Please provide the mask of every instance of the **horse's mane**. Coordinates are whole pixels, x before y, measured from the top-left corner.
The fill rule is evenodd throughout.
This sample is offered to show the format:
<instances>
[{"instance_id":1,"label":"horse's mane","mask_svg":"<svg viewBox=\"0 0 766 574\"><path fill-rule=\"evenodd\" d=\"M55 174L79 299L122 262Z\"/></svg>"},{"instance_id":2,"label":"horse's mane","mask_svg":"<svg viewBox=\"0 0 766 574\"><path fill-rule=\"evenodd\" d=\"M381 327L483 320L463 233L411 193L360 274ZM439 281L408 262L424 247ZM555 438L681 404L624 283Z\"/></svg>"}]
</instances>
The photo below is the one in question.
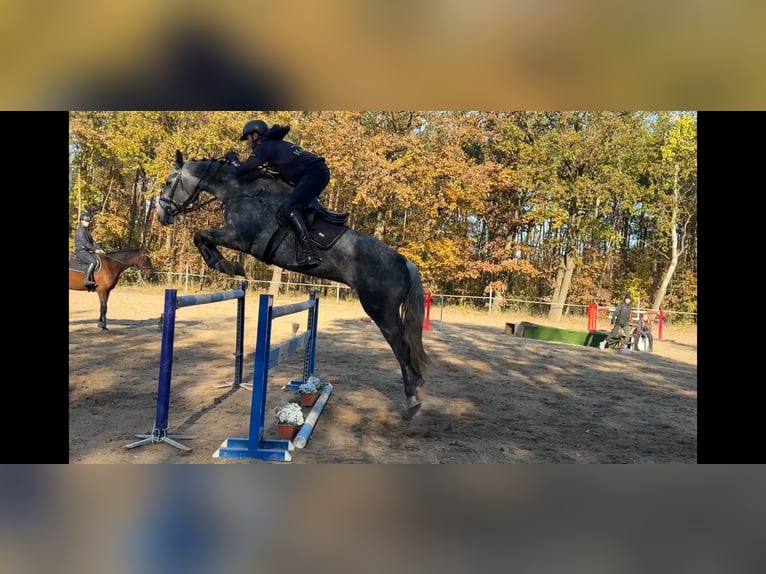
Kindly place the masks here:
<instances>
[{"instance_id":1,"label":"horse's mane","mask_svg":"<svg viewBox=\"0 0 766 574\"><path fill-rule=\"evenodd\" d=\"M266 180L276 180L281 181L290 185L290 183L283 179L277 172L269 170L265 170L261 172L259 177ZM193 158L186 160L192 162L217 162L223 164L229 164L228 160L225 157L221 158L222 157L212 158L205 157L201 158Z\"/></svg>"},{"instance_id":2,"label":"horse's mane","mask_svg":"<svg viewBox=\"0 0 766 574\"><path fill-rule=\"evenodd\" d=\"M266 192L271 192L281 195L287 193L292 190L293 185L281 177L277 172L269 171L262 171L254 170L237 179L242 186L248 189L247 194L253 189L259 193ZM225 165L230 165L227 159L219 157L215 158L204 157L187 159L186 162L215 162Z\"/></svg>"},{"instance_id":3,"label":"horse's mane","mask_svg":"<svg viewBox=\"0 0 766 574\"><path fill-rule=\"evenodd\" d=\"M128 254L133 254L138 252L141 251L141 248L134 248L132 249L125 249L110 251L105 254L108 256L118 256Z\"/></svg>"}]
</instances>

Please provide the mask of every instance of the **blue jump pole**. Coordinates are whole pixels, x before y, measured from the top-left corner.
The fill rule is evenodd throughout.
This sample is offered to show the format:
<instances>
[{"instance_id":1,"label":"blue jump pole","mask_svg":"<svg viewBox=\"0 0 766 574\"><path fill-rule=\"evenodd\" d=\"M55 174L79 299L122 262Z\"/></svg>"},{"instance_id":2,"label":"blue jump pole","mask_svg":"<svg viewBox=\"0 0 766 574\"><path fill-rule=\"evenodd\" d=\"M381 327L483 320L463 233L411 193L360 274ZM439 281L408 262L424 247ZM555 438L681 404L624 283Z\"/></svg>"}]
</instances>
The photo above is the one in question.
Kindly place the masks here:
<instances>
[{"instance_id":1,"label":"blue jump pole","mask_svg":"<svg viewBox=\"0 0 766 574\"><path fill-rule=\"evenodd\" d=\"M323 390L313 407L311 411L307 416L303 425L293 441L296 448L301 449L305 447L314 429L316 422L321 414L333 390L332 384L326 383Z\"/></svg>"}]
</instances>

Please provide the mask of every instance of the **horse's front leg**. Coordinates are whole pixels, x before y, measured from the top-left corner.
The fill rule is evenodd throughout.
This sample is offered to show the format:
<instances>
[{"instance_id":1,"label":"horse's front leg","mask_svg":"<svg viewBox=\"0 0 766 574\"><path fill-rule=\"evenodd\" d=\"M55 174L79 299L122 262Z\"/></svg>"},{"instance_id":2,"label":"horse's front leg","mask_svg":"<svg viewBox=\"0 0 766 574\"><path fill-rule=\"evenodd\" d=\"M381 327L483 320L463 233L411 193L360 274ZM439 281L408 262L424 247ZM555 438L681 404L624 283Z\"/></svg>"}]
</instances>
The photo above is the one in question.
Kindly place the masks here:
<instances>
[{"instance_id":1,"label":"horse's front leg","mask_svg":"<svg viewBox=\"0 0 766 574\"><path fill-rule=\"evenodd\" d=\"M220 245L241 251L230 232L224 229L213 229L215 230L199 231L194 234L194 242L201 254L207 265L211 268L231 276L239 275L246 276L243 266L237 261L232 262L227 260L220 252L216 246Z\"/></svg>"},{"instance_id":2,"label":"horse's front leg","mask_svg":"<svg viewBox=\"0 0 766 574\"><path fill-rule=\"evenodd\" d=\"M100 304L100 313L98 322L98 326L103 330L108 330L106 323L107 306L108 294L105 292L100 292L98 293Z\"/></svg>"}]
</instances>

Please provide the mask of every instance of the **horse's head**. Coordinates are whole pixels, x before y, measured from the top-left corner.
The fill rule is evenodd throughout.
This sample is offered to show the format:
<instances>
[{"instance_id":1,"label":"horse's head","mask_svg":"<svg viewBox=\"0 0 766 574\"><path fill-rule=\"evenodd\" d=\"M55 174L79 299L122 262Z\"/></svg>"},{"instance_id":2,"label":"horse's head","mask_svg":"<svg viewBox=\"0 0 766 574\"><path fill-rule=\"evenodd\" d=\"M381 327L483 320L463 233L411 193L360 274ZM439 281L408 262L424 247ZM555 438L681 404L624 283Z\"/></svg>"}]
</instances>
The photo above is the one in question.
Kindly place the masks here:
<instances>
[{"instance_id":1,"label":"horse's head","mask_svg":"<svg viewBox=\"0 0 766 574\"><path fill-rule=\"evenodd\" d=\"M199 195L199 179L194 180L185 168L185 164L182 153L177 150L174 167L166 179L163 190L157 201L157 217L162 225L173 225L175 217L187 211Z\"/></svg>"},{"instance_id":2,"label":"horse's head","mask_svg":"<svg viewBox=\"0 0 766 574\"><path fill-rule=\"evenodd\" d=\"M184 161L183 154L177 150L174 167L166 179L163 191L157 201L157 215L161 225L170 225L174 223L175 217L201 207L200 192L209 191L207 184L210 180L224 164L221 160L194 160Z\"/></svg>"},{"instance_id":3,"label":"horse's head","mask_svg":"<svg viewBox=\"0 0 766 574\"><path fill-rule=\"evenodd\" d=\"M138 266L144 280L152 280L154 273L154 269L153 264L146 250L142 248L140 251L140 258Z\"/></svg>"}]
</instances>

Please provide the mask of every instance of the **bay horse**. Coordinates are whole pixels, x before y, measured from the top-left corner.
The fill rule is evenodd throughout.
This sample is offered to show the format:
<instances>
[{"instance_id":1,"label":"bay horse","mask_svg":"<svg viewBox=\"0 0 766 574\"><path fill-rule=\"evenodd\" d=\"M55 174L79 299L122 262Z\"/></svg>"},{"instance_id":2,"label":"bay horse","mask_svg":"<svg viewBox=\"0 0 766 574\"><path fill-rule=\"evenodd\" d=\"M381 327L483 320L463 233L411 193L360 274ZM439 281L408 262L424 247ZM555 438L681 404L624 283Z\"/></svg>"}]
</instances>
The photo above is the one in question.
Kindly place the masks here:
<instances>
[{"instance_id":1,"label":"bay horse","mask_svg":"<svg viewBox=\"0 0 766 574\"><path fill-rule=\"evenodd\" d=\"M148 280L153 276L154 270L153 265L146 249L142 248L108 252L104 255L98 256L99 264L94 274L95 288L87 289L84 285L84 279L87 265L82 262L71 252L69 259L69 290L94 291L98 294L100 304L100 311L98 326L103 330L108 330L106 324L107 304L110 293L115 287L123 271L129 267L137 267L141 272L143 278Z\"/></svg>"},{"instance_id":2,"label":"bay horse","mask_svg":"<svg viewBox=\"0 0 766 574\"><path fill-rule=\"evenodd\" d=\"M410 419L419 409L424 396L422 371L431 361L423 347L424 293L418 269L413 263L379 239L344 226L345 215L327 211L315 200L305 214L311 238L323 261L307 270L297 264L299 243L290 229L278 222L278 213L292 189L289 183L258 173L237 179L234 168L224 159L192 159L185 162L181 151L176 151L175 163L164 184L164 188L157 202L157 215L161 225L172 225L179 215L198 209L216 199L223 203L224 224L221 228L195 231L194 242L208 267L231 276L245 276L244 267L237 261L228 261L219 250L220 246L251 255L265 263L319 278L342 283L354 289L364 310L375 323L392 350L401 368L406 402L404 416ZM202 191L215 197L203 203L200 197Z\"/></svg>"}]
</instances>

